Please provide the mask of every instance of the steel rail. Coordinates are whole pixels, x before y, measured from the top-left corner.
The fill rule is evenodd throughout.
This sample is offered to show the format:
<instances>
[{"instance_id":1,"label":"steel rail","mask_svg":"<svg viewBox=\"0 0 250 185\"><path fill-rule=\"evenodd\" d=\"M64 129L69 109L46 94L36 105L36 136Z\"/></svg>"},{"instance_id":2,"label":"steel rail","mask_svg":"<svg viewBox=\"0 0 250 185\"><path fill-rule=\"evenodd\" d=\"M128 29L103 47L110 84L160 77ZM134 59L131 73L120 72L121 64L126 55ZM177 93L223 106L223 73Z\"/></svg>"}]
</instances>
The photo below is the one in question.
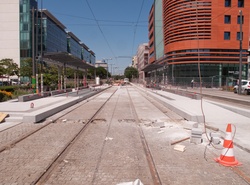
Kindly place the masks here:
<instances>
[{"instance_id":1,"label":"steel rail","mask_svg":"<svg viewBox=\"0 0 250 185\"><path fill-rule=\"evenodd\" d=\"M140 123L140 121L137 114L133 103L129 92L127 88L128 96L129 94L129 99L131 106L133 115L135 118L135 120L138 125L138 130L140 137L141 141L146 157L149 167L150 172L152 177L153 183L155 185L162 185L162 183L159 175L152 155L146 139L141 126Z\"/></svg>"},{"instance_id":2,"label":"steel rail","mask_svg":"<svg viewBox=\"0 0 250 185\"><path fill-rule=\"evenodd\" d=\"M31 185L37 185L44 184L49 178L54 169L56 168L65 157L73 146L75 142L79 139L83 132L87 129L89 125L95 118L114 94L117 90L117 88L111 95L101 106L93 115L84 125L80 130L66 145L51 162L44 171L38 178L33 181Z\"/></svg>"},{"instance_id":3,"label":"steel rail","mask_svg":"<svg viewBox=\"0 0 250 185\"><path fill-rule=\"evenodd\" d=\"M137 88L136 88L138 92L148 100L157 108L168 116L171 120L176 122L176 119L171 115L166 113L161 109L159 105L156 104L162 104L158 101L154 101L150 99L153 99L148 97L150 96L147 96L145 92L142 91ZM250 184L250 178L246 173L242 171L239 167L236 166L234 167L229 168L237 175L245 181L246 183ZM240 148L246 152L250 153L250 151L245 148L243 148L239 145L235 143L234 144L234 145ZM210 151L214 156L215 157L218 155L213 152L213 151ZM189 137L185 138L183 140L189 139ZM171 145L173 144L175 143L171 143ZM211 97L213 98L212 95ZM214 99L216 99L215 97ZM224 139L223 137L222 139Z\"/></svg>"}]
</instances>

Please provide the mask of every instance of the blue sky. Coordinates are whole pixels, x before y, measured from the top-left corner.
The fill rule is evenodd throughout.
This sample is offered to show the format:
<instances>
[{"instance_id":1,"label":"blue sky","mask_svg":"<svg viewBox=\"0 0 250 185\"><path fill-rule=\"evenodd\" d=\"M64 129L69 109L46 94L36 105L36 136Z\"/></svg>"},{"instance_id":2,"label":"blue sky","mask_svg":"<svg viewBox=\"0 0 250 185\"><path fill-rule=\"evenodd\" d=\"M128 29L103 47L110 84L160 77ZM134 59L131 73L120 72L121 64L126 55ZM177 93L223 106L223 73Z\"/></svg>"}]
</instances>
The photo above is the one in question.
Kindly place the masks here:
<instances>
[{"instance_id":1,"label":"blue sky","mask_svg":"<svg viewBox=\"0 0 250 185\"><path fill-rule=\"evenodd\" d=\"M137 48L140 44L148 42L148 18L150 9L153 3L153 0L72 0L74 1L65 0L38 0L39 8L41 8L41 1L42 1L42 8L48 10L61 22L67 27L67 31L71 31L96 54L96 60L101 60L107 58L113 58L107 62L113 64L108 67L113 69L112 73L123 73L124 69L131 64L131 57L136 54Z\"/></svg>"}]
</instances>

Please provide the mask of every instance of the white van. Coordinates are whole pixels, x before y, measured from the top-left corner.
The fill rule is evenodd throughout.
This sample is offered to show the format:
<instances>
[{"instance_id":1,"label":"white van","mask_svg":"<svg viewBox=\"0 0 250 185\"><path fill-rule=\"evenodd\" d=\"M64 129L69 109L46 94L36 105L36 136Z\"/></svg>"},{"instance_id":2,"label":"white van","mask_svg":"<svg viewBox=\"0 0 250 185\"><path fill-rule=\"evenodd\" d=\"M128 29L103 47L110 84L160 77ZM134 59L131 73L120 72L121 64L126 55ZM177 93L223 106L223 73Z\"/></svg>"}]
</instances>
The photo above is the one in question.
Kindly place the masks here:
<instances>
[{"instance_id":1,"label":"white van","mask_svg":"<svg viewBox=\"0 0 250 185\"><path fill-rule=\"evenodd\" d=\"M129 83L129 79L128 78L124 78L124 83L126 83L124 84Z\"/></svg>"}]
</instances>

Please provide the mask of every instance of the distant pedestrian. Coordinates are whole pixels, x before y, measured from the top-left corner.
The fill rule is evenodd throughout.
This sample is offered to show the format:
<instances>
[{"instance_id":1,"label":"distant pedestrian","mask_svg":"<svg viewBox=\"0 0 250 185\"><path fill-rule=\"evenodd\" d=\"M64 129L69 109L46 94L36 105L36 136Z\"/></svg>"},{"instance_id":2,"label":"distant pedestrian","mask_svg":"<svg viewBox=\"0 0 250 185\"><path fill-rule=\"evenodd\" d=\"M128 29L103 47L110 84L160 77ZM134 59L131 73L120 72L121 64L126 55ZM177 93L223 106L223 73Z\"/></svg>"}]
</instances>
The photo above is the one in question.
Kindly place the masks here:
<instances>
[{"instance_id":1,"label":"distant pedestrian","mask_svg":"<svg viewBox=\"0 0 250 185\"><path fill-rule=\"evenodd\" d=\"M191 83L191 88L193 88L194 84L194 80L192 78Z\"/></svg>"}]
</instances>

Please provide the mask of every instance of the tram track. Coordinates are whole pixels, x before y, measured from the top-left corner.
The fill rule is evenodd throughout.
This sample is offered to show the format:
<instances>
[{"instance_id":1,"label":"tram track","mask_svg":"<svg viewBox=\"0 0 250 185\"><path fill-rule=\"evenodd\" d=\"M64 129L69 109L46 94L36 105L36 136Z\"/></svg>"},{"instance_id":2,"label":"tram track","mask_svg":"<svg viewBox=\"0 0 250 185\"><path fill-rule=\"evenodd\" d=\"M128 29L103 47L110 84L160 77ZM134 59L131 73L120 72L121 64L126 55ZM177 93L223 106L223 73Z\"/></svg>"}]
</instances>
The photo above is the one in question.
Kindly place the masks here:
<instances>
[{"instance_id":1,"label":"tram track","mask_svg":"<svg viewBox=\"0 0 250 185\"><path fill-rule=\"evenodd\" d=\"M65 143L63 148L58 152L57 151L54 157L50 156L51 160L53 161L48 164L41 171L40 175L34 178L35 174L31 175L31 174L28 175L30 179L23 182L19 176L18 184L26 183L33 184L39 184L47 175L54 167L58 162L65 154L69 149L71 145L75 142L80 134L87 128L88 124L92 122L94 118L110 98L107 98L104 102L103 101L101 106L97 104L98 108L97 107L93 115L89 118L87 122L83 124L79 130L68 142L63 142ZM64 116L71 113L82 106L84 106L87 102L91 102L89 100L87 101L74 107L67 110L66 110L53 120L50 117L49 119L45 124L37 129L33 130L14 140L13 140L6 144L1 146L0 157L0 158L9 153L13 150L13 151L17 150L18 146L23 145L20 143L26 143L30 140L35 137L35 135L41 132L47 132L43 130L50 130L52 125L52 127L56 127L54 123ZM109 90L104 91L97 95L95 95L95 98L102 95L103 94L111 91L111 97L116 91L116 89L111 89L113 90L107 89ZM8 183L11 179L5 179ZM29 155L33 155L31 152ZM5 171L2 171L1 175ZM12 174L15 174L14 170ZM35 152L34 155L35 157ZM20 154L23 155L25 154ZM7 173L6 169L5 170Z\"/></svg>"},{"instance_id":2,"label":"tram track","mask_svg":"<svg viewBox=\"0 0 250 185\"><path fill-rule=\"evenodd\" d=\"M110 142L108 141L111 135L114 135L113 129L117 127L117 120L119 125L125 125L129 124L138 130L132 134L130 130L128 133L129 135L133 134L135 139L131 138L133 142L139 142L137 141L140 137L140 143L141 147L139 147L138 151L140 155L144 155L147 160L147 165L145 160L143 166L148 166L149 170L142 170L145 171L150 171L152 176L150 182L145 183L147 184L162 185L159 176L153 162L152 156L146 140L139 122L138 116L136 115L136 111L133 104L132 100L129 98L126 108L130 111L131 117L125 117L125 119L117 119L117 115L119 111L121 103L121 101L123 105L123 99L119 93L114 97L110 97L113 103L110 103L110 105L103 104L104 109L108 112L109 118L105 120L106 113L104 112L99 114L99 117L92 116L92 120L97 121L103 121L105 124L105 130L103 130L102 135L105 139L102 141L98 141L98 150L95 158L93 155L93 160L95 160L95 164L93 164L92 175L88 182L83 183L90 184L99 184L102 179L100 179L100 172L111 173L107 171L102 172L104 167L103 162L105 163L110 160L107 159L107 153L109 156L109 152L106 151L111 149ZM73 160L77 160L70 155L67 156L68 151L65 151L61 156L56 159L54 164L47 170L46 174L32 184L43 184L47 183L50 184L58 178L62 178L63 174L58 173L63 170L62 165L63 162L69 159ZM71 148L75 142L90 142L87 140L83 140L84 137L81 132L77 137L82 137L82 139L78 141L72 141L72 145L66 148L75 152L76 148ZM116 154L123 155L124 149L121 149L122 150ZM121 166L116 166L115 170L123 167ZM123 137L119 139L123 139L126 144L127 140ZM131 151L136 149L131 147L129 145ZM142 159L137 159L142 162L144 158L144 156ZM129 97L129 92L127 91L127 95L125 96ZM116 147L123 147L123 145L115 146ZM133 168L133 164L131 164L130 168ZM116 162L114 162L114 165L117 165ZM87 123L91 123L91 119L90 121ZM128 154L129 157L132 154ZM103 110L100 109L98 112ZM120 173L122 174L121 169ZM87 131L90 132L90 130Z\"/></svg>"},{"instance_id":3,"label":"tram track","mask_svg":"<svg viewBox=\"0 0 250 185\"><path fill-rule=\"evenodd\" d=\"M156 100L158 99L155 99L150 96L145 92L137 88L136 89L138 93L139 93L146 99L151 103L159 110L165 114L165 115L169 117L170 120L176 123L178 123L182 120L184 120L184 118L180 116L176 113L171 110L165 106L159 101Z\"/></svg>"},{"instance_id":4,"label":"tram track","mask_svg":"<svg viewBox=\"0 0 250 185\"><path fill-rule=\"evenodd\" d=\"M153 104L157 108L168 116L173 122L178 123L181 117L179 116L175 113L171 112L171 110L166 111L167 108L163 105L162 106L161 102L156 100L149 96L148 95L148 94L141 90L137 88L136 89L142 96ZM234 166L230 168L230 169L233 173L237 175L248 184L250 184L250 176L242 169L238 166ZM211 96L206 96L206 99L217 102L219 101L229 105L234 105L235 107L235 104L230 101L230 99L224 98L226 99L221 99L215 96L209 95ZM214 157L215 158L219 155L212 150L210 150L210 152ZM243 150L249 153L249 151L245 149L244 149L236 144L234 144ZM242 105L244 106L246 104L240 104L236 104L237 107L242 107ZM190 137L183 139L183 141L190 138ZM247 107L246 105L245 107ZM223 137L222 139L224 139ZM180 141L182 141L181 139Z\"/></svg>"},{"instance_id":5,"label":"tram track","mask_svg":"<svg viewBox=\"0 0 250 185\"><path fill-rule=\"evenodd\" d=\"M105 105L111 98L115 93L118 90L116 89L111 95L96 111L93 115L84 125L79 131L73 138L73 139L69 141L63 149L58 154L55 158L48 166L44 171L33 183L32 181L32 185L40 185L46 183L50 176L53 171L58 165L63 160L70 150L74 144L79 138L89 125L91 123L92 123L98 113L102 110Z\"/></svg>"},{"instance_id":6,"label":"tram track","mask_svg":"<svg viewBox=\"0 0 250 185\"><path fill-rule=\"evenodd\" d=\"M136 110L133 104L133 102L130 95L129 91L127 90L129 96L129 100L131 105L132 111L136 121L136 124L138 124L138 131L140 136L141 142L143 146L144 152L146 156L149 167L153 181L153 184L156 185L162 185L162 183L159 175L155 164L154 161L152 154L151 154L149 146L143 132L143 129L141 128L140 121L136 112Z\"/></svg>"},{"instance_id":7,"label":"tram track","mask_svg":"<svg viewBox=\"0 0 250 185\"><path fill-rule=\"evenodd\" d=\"M110 88L110 90L98 95L97 100L93 99L91 105L84 102L80 105L62 113L55 118L49 118L47 121L51 123L42 129L7 148L0 153L0 160L2 160L2 166L0 166L0 177L4 180L2 183L30 184L34 185L39 184L105 184L115 184L138 178L146 185L155 185L168 184L172 182L184 182L187 180L178 173L184 172L188 174L187 169L181 168L188 164L191 172L188 181L189 184L191 179L200 183L199 177L206 180L204 176L205 172L211 174L216 173L207 167L205 160L198 160L202 158L199 150L203 148L201 145L195 146L186 141L182 142L189 148L183 153L177 153L173 151L167 135L174 126L164 128L165 134L159 131L160 127L156 128L153 124L149 126L144 121L154 123L166 121L167 125L176 125L181 126L182 118L146 93L130 86ZM249 183L247 174L239 175L243 172L238 166L234 173ZM234 170L225 170L223 173L232 175L236 179L233 174L229 172ZM210 166L218 170L217 164L209 163ZM224 182L231 182L222 177ZM82 116L85 111L87 116ZM30 162L28 158L33 158ZM20 168L20 174L17 172ZM10 158L6 158L9 154Z\"/></svg>"}]
</instances>

